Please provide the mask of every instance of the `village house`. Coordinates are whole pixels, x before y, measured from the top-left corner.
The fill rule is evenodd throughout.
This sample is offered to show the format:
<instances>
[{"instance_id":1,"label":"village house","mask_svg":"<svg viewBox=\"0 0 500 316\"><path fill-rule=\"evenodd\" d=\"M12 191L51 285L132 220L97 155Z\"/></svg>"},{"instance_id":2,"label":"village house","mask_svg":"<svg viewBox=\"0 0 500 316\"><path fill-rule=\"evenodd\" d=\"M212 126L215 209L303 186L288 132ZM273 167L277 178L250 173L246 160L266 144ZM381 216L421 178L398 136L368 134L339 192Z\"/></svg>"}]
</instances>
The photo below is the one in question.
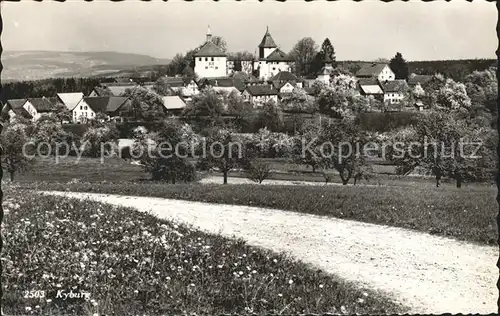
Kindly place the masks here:
<instances>
[{"instance_id":1,"label":"village house","mask_svg":"<svg viewBox=\"0 0 500 316\"><path fill-rule=\"evenodd\" d=\"M244 91L242 95L243 99L248 102L254 104L254 107L258 107L262 106L265 102L271 101L278 102L278 91L269 85L264 85L248 85Z\"/></svg>"},{"instance_id":2,"label":"village house","mask_svg":"<svg viewBox=\"0 0 500 316\"><path fill-rule=\"evenodd\" d=\"M422 86L432 80L432 76L428 75L423 75L411 74L408 79L408 84L410 88L414 88L418 85Z\"/></svg>"},{"instance_id":3,"label":"village house","mask_svg":"<svg viewBox=\"0 0 500 316\"><path fill-rule=\"evenodd\" d=\"M209 27L206 37L206 42L194 56L195 64L194 71L196 75L200 78L206 78L223 77L227 75L227 55L216 45L212 41L212 35Z\"/></svg>"},{"instance_id":4,"label":"village house","mask_svg":"<svg viewBox=\"0 0 500 316\"><path fill-rule=\"evenodd\" d=\"M384 94L383 102L390 105L399 104L402 102L409 88L406 80L400 79L395 80L382 82L381 83Z\"/></svg>"},{"instance_id":5,"label":"village house","mask_svg":"<svg viewBox=\"0 0 500 316\"><path fill-rule=\"evenodd\" d=\"M139 86L134 82L115 82L111 83L101 83L100 86L94 88L88 97L95 97L116 96L122 96L127 89L132 89Z\"/></svg>"},{"instance_id":6,"label":"village house","mask_svg":"<svg viewBox=\"0 0 500 316\"><path fill-rule=\"evenodd\" d=\"M384 63L371 63L369 64L365 64L360 68L356 74L356 78L377 78L381 82L395 80L395 76L394 72L390 69L389 65Z\"/></svg>"},{"instance_id":7,"label":"village house","mask_svg":"<svg viewBox=\"0 0 500 316\"><path fill-rule=\"evenodd\" d=\"M73 123L84 123L89 120L96 119L97 114L100 113L105 114L108 120L123 121L122 115L131 111L131 101L126 97L118 97L108 96L106 97L84 97L72 111L73 119Z\"/></svg>"},{"instance_id":8,"label":"village house","mask_svg":"<svg viewBox=\"0 0 500 316\"><path fill-rule=\"evenodd\" d=\"M289 71L282 71L277 74L271 78L269 82L272 84L273 88L277 90L279 94L287 94L292 93L295 88L303 88L303 84L301 80Z\"/></svg>"},{"instance_id":9,"label":"village house","mask_svg":"<svg viewBox=\"0 0 500 316\"><path fill-rule=\"evenodd\" d=\"M41 98L28 98L23 106L28 112L32 116L32 120L35 121L39 119L42 115L51 113L55 112L56 104L59 101L55 98L49 98L43 97Z\"/></svg>"},{"instance_id":10,"label":"village house","mask_svg":"<svg viewBox=\"0 0 500 316\"><path fill-rule=\"evenodd\" d=\"M58 92L57 97L59 101L60 102L65 105L68 110L72 111L84 96L85 95L81 92L73 92L71 93L59 93Z\"/></svg>"},{"instance_id":11,"label":"village house","mask_svg":"<svg viewBox=\"0 0 500 316\"><path fill-rule=\"evenodd\" d=\"M206 78L199 81L199 84L202 89L209 88L214 90L217 92L223 92L228 95L233 92L240 94L245 90L246 86L242 80L237 78L230 77L230 78L225 77L221 78L216 78L208 79Z\"/></svg>"},{"instance_id":12,"label":"village house","mask_svg":"<svg viewBox=\"0 0 500 316\"><path fill-rule=\"evenodd\" d=\"M377 78L371 77L373 78L362 78L358 80L358 86L361 94L367 96L372 96L380 100L383 100L384 95L384 91L382 89Z\"/></svg>"},{"instance_id":13,"label":"village house","mask_svg":"<svg viewBox=\"0 0 500 316\"><path fill-rule=\"evenodd\" d=\"M186 106L186 104L182 98L178 96L164 96L162 98L165 112L169 115L180 115Z\"/></svg>"},{"instance_id":14,"label":"village house","mask_svg":"<svg viewBox=\"0 0 500 316\"><path fill-rule=\"evenodd\" d=\"M277 74L282 71L290 71L293 59L288 56L282 51L278 48L269 32L269 28L267 28L266 32L261 42L258 47L259 51L258 61L255 62L254 67L255 70L258 70L259 74L259 79L264 80L268 80Z\"/></svg>"},{"instance_id":15,"label":"village house","mask_svg":"<svg viewBox=\"0 0 500 316\"><path fill-rule=\"evenodd\" d=\"M32 115L24 108L24 104L26 103L27 99L11 99L6 102L2 109L2 113L8 113L10 121L11 121L17 116L19 116L29 120L33 119Z\"/></svg>"}]
</instances>

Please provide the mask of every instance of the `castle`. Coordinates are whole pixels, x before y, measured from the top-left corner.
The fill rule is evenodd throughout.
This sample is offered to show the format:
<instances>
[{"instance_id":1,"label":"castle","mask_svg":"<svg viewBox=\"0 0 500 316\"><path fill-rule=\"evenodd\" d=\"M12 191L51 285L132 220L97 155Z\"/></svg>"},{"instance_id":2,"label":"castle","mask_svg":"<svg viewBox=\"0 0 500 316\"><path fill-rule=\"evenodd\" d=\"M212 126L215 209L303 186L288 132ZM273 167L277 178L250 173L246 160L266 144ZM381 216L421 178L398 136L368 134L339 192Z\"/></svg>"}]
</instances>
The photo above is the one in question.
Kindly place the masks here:
<instances>
[{"instance_id":1,"label":"castle","mask_svg":"<svg viewBox=\"0 0 500 316\"><path fill-rule=\"evenodd\" d=\"M290 71L293 63L293 59L289 58L286 53L280 50L273 40L268 27L261 42L258 46L258 57L253 60L244 60L240 61L242 71L248 73L257 73L260 80L268 80L277 74L282 71ZM195 66L194 71L199 78L217 78L230 76L234 73L235 61L229 60L226 53L212 42L212 34L209 26L206 36L206 42L194 56L195 60Z\"/></svg>"}]
</instances>

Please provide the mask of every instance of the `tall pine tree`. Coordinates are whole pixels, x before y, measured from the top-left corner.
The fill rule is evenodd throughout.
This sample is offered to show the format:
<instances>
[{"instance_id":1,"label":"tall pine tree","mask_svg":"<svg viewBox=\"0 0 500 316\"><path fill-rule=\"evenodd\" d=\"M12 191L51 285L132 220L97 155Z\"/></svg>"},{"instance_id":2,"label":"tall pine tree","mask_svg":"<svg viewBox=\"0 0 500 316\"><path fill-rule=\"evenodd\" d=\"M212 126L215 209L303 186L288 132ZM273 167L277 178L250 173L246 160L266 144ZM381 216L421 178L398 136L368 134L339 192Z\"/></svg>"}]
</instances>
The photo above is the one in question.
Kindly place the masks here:
<instances>
[{"instance_id":1,"label":"tall pine tree","mask_svg":"<svg viewBox=\"0 0 500 316\"><path fill-rule=\"evenodd\" d=\"M336 62L335 51L333 46L328 38L326 38L323 42L320 50L316 55L311 64L311 70L310 75L314 75L321 70L324 65L324 62L325 56L329 56L332 61L332 65L335 69L336 65Z\"/></svg>"},{"instance_id":2,"label":"tall pine tree","mask_svg":"<svg viewBox=\"0 0 500 316\"><path fill-rule=\"evenodd\" d=\"M408 80L409 74L409 70L408 65L406 61L403 57L401 53L397 52L397 54L390 61L389 65L391 69L394 73L395 75L395 79L403 79Z\"/></svg>"}]
</instances>

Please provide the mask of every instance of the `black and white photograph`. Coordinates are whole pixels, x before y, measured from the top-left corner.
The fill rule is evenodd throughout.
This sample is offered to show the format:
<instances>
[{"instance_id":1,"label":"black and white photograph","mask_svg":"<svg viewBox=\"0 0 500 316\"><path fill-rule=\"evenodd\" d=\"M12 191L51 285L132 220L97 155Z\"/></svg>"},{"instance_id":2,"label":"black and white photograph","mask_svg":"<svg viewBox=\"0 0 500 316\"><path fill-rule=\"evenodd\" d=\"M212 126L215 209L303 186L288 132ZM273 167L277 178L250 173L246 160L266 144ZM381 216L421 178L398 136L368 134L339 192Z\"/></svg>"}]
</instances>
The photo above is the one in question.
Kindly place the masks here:
<instances>
[{"instance_id":1,"label":"black and white photograph","mask_svg":"<svg viewBox=\"0 0 500 316\"><path fill-rule=\"evenodd\" d=\"M24 1L16 2L1 1L1 86L0 105L1 315L153 316L166 315L318 315L474 314L499 313L499 253L497 188L499 129L498 111L497 26L499 15L495 1L245 1L104 1Z\"/></svg>"}]
</instances>

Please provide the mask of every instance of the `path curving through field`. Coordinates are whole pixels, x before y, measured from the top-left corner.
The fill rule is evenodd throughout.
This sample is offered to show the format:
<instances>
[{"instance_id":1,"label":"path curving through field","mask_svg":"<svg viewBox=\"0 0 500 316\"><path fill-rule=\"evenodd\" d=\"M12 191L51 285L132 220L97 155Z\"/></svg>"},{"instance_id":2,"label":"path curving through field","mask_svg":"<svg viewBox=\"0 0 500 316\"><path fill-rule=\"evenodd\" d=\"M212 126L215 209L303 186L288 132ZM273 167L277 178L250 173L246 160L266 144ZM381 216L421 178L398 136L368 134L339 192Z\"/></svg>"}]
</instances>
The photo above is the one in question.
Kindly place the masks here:
<instances>
[{"instance_id":1,"label":"path curving through field","mask_svg":"<svg viewBox=\"0 0 500 316\"><path fill-rule=\"evenodd\" d=\"M483 246L398 228L306 214L253 207L215 204L145 197L133 197L88 193L58 192L43 192L43 194L52 194L83 199L87 198L112 204L136 208L142 211L151 211L161 218L187 223L205 231L231 237L235 236L245 239L249 244L287 253L302 261L349 280L393 294L395 299L411 308L411 313L496 313L497 286L498 270L495 265L498 257L498 248L489 246Z\"/></svg>"}]
</instances>

